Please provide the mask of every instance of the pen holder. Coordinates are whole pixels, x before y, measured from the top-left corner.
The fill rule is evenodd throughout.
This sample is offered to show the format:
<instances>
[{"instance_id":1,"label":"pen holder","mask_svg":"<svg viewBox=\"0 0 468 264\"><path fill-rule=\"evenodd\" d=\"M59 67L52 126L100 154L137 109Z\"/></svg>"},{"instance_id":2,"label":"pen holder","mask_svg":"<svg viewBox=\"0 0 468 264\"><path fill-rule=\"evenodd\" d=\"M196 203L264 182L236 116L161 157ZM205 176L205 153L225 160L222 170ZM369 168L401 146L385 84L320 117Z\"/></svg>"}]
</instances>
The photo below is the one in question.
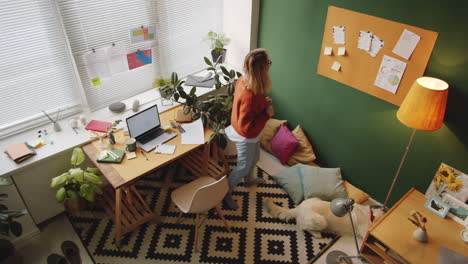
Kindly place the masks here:
<instances>
[{"instance_id":1,"label":"pen holder","mask_svg":"<svg viewBox=\"0 0 468 264\"><path fill-rule=\"evenodd\" d=\"M53 130L56 132L60 132L61 130L61 128L58 122L54 122L53 125Z\"/></svg>"}]
</instances>

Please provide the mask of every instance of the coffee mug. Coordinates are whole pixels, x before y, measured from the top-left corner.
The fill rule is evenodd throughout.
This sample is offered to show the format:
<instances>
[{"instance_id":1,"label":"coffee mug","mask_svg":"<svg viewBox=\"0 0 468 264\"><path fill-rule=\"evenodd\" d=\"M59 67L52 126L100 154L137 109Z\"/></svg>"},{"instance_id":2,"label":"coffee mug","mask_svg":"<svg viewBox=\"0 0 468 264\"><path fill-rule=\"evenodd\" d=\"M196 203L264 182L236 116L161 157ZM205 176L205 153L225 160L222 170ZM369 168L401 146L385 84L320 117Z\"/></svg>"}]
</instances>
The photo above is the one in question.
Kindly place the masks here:
<instances>
[{"instance_id":1,"label":"coffee mug","mask_svg":"<svg viewBox=\"0 0 468 264\"><path fill-rule=\"evenodd\" d=\"M125 140L126 148L127 151L132 152L136 151L136 140L133 138L129 138Z\"/></svg>"}]
</instances>

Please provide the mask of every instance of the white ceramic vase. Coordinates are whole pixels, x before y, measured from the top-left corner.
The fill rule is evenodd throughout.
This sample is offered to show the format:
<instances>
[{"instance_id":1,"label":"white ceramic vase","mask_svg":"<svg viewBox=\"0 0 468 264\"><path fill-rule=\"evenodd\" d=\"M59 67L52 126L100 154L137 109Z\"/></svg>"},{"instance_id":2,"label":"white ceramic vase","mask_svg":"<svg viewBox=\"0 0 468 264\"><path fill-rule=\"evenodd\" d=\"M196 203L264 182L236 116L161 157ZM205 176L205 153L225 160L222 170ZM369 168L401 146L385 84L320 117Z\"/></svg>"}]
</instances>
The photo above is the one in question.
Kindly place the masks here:
<instances>
[{"instance_id":1,"label":"white ceramic vase","mask_svg":"<svg viewBox=\"0 0 468 264\"><path fill-rule=\"evenodd\" d=\"M429 240L428 239L427 231L420 228L417 228L413 233L413 237L418 241L423 242L421 243L425 243Z\"/></svg>"}]
</instances>

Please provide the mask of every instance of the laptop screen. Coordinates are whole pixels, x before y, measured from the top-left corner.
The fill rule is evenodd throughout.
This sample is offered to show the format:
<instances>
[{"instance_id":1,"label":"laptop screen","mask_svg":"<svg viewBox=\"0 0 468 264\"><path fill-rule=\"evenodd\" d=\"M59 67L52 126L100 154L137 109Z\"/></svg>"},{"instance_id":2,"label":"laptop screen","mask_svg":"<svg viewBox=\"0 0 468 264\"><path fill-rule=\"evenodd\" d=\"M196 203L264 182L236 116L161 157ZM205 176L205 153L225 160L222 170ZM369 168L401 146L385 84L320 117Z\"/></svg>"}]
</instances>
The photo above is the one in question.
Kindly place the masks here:
<instances>
[{"instance_id":1,"label":"laptop screen","mask_svg":"<svg viewBox=\"0 0 468 264\"><path fill-rule=\"evenodd\" d=\"M156 105L153 106L138 113L126 119L128 129L131 137L136 138L155 128L157 128L160 126L160 122L159 113Z\"/></svg>"}]
</instances>

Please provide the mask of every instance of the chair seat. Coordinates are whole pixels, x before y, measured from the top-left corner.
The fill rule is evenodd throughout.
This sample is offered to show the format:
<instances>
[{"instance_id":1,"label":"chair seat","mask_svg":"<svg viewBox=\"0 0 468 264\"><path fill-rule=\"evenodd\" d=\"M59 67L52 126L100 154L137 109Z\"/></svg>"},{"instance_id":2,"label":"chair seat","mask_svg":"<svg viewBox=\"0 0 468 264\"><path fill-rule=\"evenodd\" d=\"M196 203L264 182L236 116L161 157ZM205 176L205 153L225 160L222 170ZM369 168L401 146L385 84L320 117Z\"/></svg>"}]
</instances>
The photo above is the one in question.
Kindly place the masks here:
<instances>
[{"instance_id":1,"label":"chair seat","mask_svg":"<svg viewBox=\"0 0 468 264\"><path fill-rule=\"evenodd\" d=\"M202 187L211 184L217 181L213 177L201 177L193 181L178 188L171 193L171 199L181 211L185 213L189 213L189 212L193 198L197 191Z\"/></svg>"}]
</instances>

